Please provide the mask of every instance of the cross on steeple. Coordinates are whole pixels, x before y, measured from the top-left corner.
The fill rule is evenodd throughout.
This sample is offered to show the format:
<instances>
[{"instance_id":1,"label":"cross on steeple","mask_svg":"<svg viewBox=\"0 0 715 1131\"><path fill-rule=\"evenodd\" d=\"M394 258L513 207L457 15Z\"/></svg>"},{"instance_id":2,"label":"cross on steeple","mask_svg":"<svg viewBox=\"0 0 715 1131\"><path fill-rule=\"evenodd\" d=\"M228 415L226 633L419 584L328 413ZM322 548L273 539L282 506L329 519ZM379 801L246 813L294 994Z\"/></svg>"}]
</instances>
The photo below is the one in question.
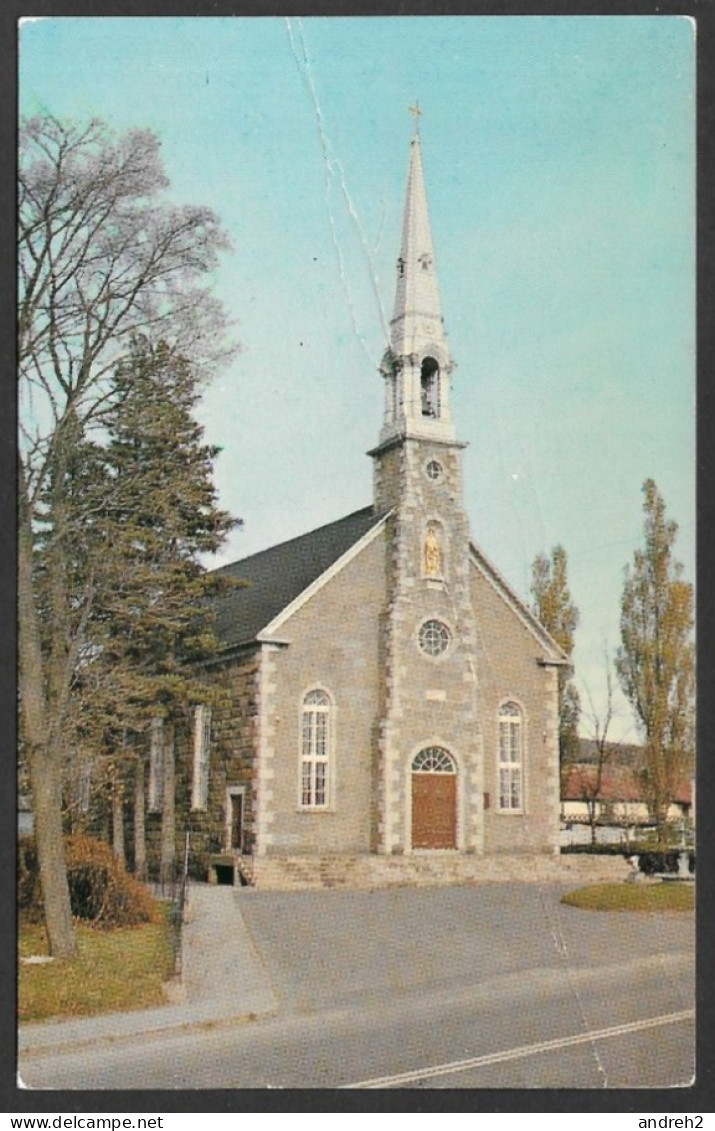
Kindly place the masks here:
<instances>
[{"instance_id":1,"label":"cross on steeple","mask_svg":"<svg viewBox=\"0 0 715 1131\"><path fill-rule=\"evenodd\" d=\"M423 112L420 108L417 100L414 106L411 106L408 108L410 113L414 116L415 124L415 133L419 135L419 118L422 116Z\"/></svg>"}]
</instances>

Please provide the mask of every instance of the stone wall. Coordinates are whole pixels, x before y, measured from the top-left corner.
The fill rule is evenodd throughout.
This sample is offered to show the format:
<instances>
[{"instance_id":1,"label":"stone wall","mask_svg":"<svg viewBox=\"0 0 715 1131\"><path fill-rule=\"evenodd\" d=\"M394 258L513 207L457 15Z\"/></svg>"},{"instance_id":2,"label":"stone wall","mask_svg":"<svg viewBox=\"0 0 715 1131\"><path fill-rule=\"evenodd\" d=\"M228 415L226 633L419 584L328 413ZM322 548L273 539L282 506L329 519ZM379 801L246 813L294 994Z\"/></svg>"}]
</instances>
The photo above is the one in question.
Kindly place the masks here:
<instances>
[{"instance_id":1,"label":"stone wall","mask_svg":"<svg viewBox=\"0 0 715 1131\"><path fill-rule=\"evenodd\" d=\"M260 799L261 811L257 855L370 851L371 842L372 787L381 691L379 652L381 614L385 606L385 538L382 530L282 624L275 634L286 644L264 647L262 683ZM324 808L301 808L300 787L301 721L304 696L312 689L323 689L331 699L330 730L329 804Z\"/></svg>"},{"instance_id":2,"label":"stone wall","mask_svg":"<svg viewBox=\"0 0 715 1131\"><path fill-rule=\"evenodd\" d=\"M207 873L209 856L227 851L227 790L231 787L244 787L244 814L245 845L248 850L253 846L253 819L255 807L255 758L259 720L258 701L259 653L251 650L213 669L210 676L213 694L219 696L212 705L211 724L211 745L208 805L206 811L187 811L190 831L192 872L202 875ZM193 757L191 732L189 727L181 741L181 756L177 763L181 768L181 781L177 783L180 796L189 798ZM177 827L178 851L183 853L183 826Z\"/></svg>"},{"instance_id":3,"label":"stone wall","mask_svg":"<svg viewBox=\"0 0 715 1131\"><path fill-rule=\"evenodd\" d=\"M623 857L580 855L555 856L548 854L501 854L497 857L479 857L457 853L415 854L410 856L346 855L264 857L254 859L253 884L259 890L316 890L329 888L366 889L396 886L439 886L462 883L496 883L503 882L562 883L576 887L594 883L624 881L631 868Z\"/></svg>"},{"instance_id":4,"label":"stone wall","mask_svg":"<svg viewBox=\"0 0 715 1131\"><path fill-rule=\"evenodd\" d=\"M421 749L433 747L445 748L457 769L456 846L464 852L480 852L482 843L481 741L475 656L476 628L469 585L469 528L462 505L461 444L408 438L400 444L376 451L376 497L380 506L396 504L395 514L391 517L388 564L388 604L384 628L385 705L380 734L379 810L378 849L392 855L412 852L412 762ZM450 631L450 645L442 655L428 656L418 645L420 626L429 618L441 623ZM437 529L441 560L439 568L428 569L424 558L429 527ZM427 468L439 466L437 475L431 477Z\"/></svg>"},{"instance_id":5,"label":"stone wall","mask_svg":"<svg viewBox=\"0 0 715 1131\"><path fill-rule=\"evenodd\" d=\"M485 853L559 851L558 707L557 692L557 669L538 663L544 656L544 648L484 574L473 564L471 576L472 597L478 629L477 647L480 714L484 739ZM506 700L516 701L522 711L523 745L523 788L524 804L522 812L500 811L498 771L499 743L499 707Z\"/></svg>"}]
</instances>

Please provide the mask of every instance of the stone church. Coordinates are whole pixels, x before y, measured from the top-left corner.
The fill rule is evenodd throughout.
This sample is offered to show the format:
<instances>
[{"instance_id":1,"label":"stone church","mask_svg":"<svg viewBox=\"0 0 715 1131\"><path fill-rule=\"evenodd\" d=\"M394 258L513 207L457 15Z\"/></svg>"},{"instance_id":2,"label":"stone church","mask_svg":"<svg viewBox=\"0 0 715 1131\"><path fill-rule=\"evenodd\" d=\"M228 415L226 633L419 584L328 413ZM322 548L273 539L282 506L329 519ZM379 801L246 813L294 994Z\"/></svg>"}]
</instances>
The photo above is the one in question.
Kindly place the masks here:
<instances>
[{"instance_id":1,"label":"stone church","mask_svg":"<svg viewBox=\"0 0 715 1131\"><path fill-rule=\"evenodd\" d=\"M194 838L204 844L211 877L225 883L244 879L259 886L404 882L486 876L518 859L520 870L559 852L558 669L567 662L562 652L471 539L462 488L462 449L450 402L452 359L443 319L424 182L419 129L412 139L390 343L380 367L384 393L384 422L373 450L374 496L370 506L221 569L245 584L222 595L216 609L221 652L205 675L224 689L220 707L197 707L189 772Z\"/></svg>"}]
</instances>

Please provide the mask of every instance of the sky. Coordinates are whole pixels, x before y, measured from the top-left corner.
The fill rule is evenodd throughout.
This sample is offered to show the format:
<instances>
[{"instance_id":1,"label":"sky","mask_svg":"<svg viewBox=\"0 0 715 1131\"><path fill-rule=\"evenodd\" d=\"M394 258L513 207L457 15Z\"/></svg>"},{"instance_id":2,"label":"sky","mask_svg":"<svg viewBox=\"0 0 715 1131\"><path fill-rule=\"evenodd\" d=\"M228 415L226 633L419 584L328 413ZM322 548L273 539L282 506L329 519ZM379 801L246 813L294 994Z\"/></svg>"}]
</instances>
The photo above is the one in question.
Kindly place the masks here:
<instances>
[{"instance_id":1,"label":"sky","mask_svg":"<svg viewBox=\"0 0 715 1131\"><path fill-rule=\"evenodd\" d=\"M366 506L372 498L372 461L364 454L376 444L384 408L379 366L392 307L412 123L408 108L418 99L426 184L446 327L454 360L453 416L465 449L465 499L474 539L521 597L528 601L532 559L561 543L568 553L570 590L580 613L574 657L586 735L605 714L605 662L617 649L624 568L643 538L642 484L653 477L679 530L676 550L689 580L695 580L695 24L682 16L400 17L53 17L23 21L20 31L20 110L82 120L97 116L114 129L149 128L158 134L174 200L214 208L233 243L211 281L235 324L241 351L206 389L200 413L208 441L222 447L215 474L221 504L243 520L215 564L245 556ZM619 692L611 737L636 741L631 712Z\"/></svg>"}]
</instances>

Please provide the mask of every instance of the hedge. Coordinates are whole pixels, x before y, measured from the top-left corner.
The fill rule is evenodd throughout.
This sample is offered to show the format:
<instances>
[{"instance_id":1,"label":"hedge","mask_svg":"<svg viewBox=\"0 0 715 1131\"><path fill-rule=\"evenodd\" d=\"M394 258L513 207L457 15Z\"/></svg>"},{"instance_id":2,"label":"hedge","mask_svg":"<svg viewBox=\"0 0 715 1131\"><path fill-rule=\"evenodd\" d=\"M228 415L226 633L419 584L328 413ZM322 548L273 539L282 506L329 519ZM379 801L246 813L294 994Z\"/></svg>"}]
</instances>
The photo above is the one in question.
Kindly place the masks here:
<instances>
[{"instance_id":1,"label":"hedge","mask_svg":"<svg viewBox=\"0 0 715 1131\"><path fill-rule=\"evenodd\" d=\"M589 844L565 846L561 850L562 855L575 853L630 857L637 855L639 859L639 870L647 875L662 873L677 873L679 868L679 858L682 848L655 848L651 842L633 842L628 845L620 844ZM696 855L694 850L686 848L689 858L689 870L694 873Z\"/></svg>"}]
</instances>

